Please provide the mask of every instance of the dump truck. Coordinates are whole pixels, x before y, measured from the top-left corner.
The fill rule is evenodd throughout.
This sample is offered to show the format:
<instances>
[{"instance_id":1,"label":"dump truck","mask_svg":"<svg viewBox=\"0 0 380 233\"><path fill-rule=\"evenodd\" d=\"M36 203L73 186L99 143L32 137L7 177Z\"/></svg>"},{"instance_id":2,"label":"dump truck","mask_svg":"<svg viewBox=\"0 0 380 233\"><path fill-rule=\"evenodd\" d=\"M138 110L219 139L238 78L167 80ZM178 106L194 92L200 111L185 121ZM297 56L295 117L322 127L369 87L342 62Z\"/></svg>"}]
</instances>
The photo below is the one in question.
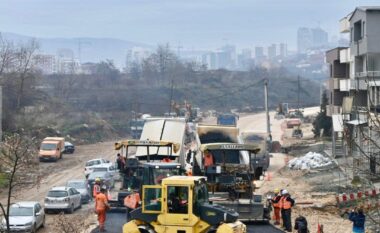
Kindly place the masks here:
<instances>
[{"instance_id":1,"label":"dump truck","mask_svg":"<svg viewBox=\"0 0 380 233\"><path fill-rule=\"evenodd\" d=\"M161 185L144 185L142 193L142 206L136 209L131 212L131 220L123 226L123 233L149 232L166 233L190 233L197 232L201 233L205 232L228 233L242 233L246 232L246 227L242 222L238 221L238 213L232 210L219 205L211 204L208 198L207 183L205 177L189 176L174 176L163 179Z\"/></svg>"},{"instance_id":2,"label":"dump truck","mask_svg":"<svg viewBox=\"0 0 380 233\"><path fill-rule=\"evenodd\" d=\"M269 168L271 155L270 154L272 143L270 135L268 133L259 131L246 131L241 133L241 137L245 145L246 144L253 144L258 146L260 150L252 160L251 163L254 174L256 180L260 178L263 174Z\"/></svg>"},{"instance_id":3,"label":"dump truck","mask_svg":"<svg viewBox=\"0 0 380 233\"><path fill-rule=\"evenodd\" d=\"M42 161L57 161L58 159L62 159L62 155L65 149L64 145L66 140L62 137L47 137L43 139L39 148L39 160Z\"/></svg>"},{"instance_id":4,"label":"dump truck","mask_svg":"<svg viewBox=\"0 0 380 233\"><path fill-rule=\"evenodd\" d=\"M140 193L142 185L152 185L159 184L163 178L175 175L181 175L185 173L180 164L173 160L177 158L173 154L177 152L180 147L178 144L170 142L158 141L130 140L115 142L115 150L117 150L126 158L125 167L120 170L120 180L116 182L114 191L111 192L111 197L110 204L112 208L125 208L124 203L124 198L134 193ZM132 152L140 148L144 148L147 152L145 156L141 154L137 157ZM165 154L156 153L162 150L166 150Z\"/></svg>"},{"instance_id":5,"label":"dump truck","mask_svg":"<svg viewBox=\"0 0 380 233\"><path fill-rule=\"evenodd\" d=\"M201 153L205 162L207 156L212 156L212 164L206 164L198 170L199 173L195 171L194 175L206 175L210 198L213 202L235 210L239 215L239 221L270 221L270 206L266 199L264 201L262 195L254 195L255 187L253 183L255 179L255 172L253 162L254 162L260 149L258 146L251 144L227 143L208 143L201 145ZM242 162L240 152L247 152L249 157L248 164Z\"/></svg>"}]
</instances>

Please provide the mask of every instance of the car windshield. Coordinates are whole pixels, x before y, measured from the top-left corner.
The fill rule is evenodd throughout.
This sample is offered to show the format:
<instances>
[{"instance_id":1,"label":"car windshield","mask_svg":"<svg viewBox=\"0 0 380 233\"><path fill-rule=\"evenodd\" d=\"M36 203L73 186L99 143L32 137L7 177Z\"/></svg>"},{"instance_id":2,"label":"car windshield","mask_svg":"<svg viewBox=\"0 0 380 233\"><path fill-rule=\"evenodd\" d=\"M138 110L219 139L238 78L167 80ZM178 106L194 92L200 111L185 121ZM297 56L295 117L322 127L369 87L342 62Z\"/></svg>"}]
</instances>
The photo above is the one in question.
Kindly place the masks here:
<instances>
[{"instance_id":1,"label":"car windshield","mask_svg":"<svg viewBox=\"0 0 380 233\"><path fill-rule=\"evenodd\" d=\"M105 172L94 172L90 174L88 179L94 179L98 177L101 178L105 178L106 174Z\"/></svg>"},{"instance_id":2,"label":"car windshield","mask_svg":"<svg viewBox=\"0 0 380 233\"><path fill-rule=\"evenodd\" d=\"M100 160L94 160L86 162L86 167L88 167L101 164Z\"/></svg>"},{"instance_id":3,"label":"car windshield","mask_svg":"<svg viewBox=\"0 0 380 233\"><path fill-rule=\"evenodd\" d=\"M96 167L92 170L95 172L106 172L109 170L105 167Z\"/></svg>"},{"instance_id":4,"label":"car windshield","mask_svg":"<svg viewBox=\"0 0 380 233\"><path fill-rule=\"evenodd\" d=\"M71 143L67 142L65 142L65 146L73 146Z\"/></svg>"},{"instance_id":5,"label":"car windshield","mask_svg":"<svg viewBox=\"0 0 380 233\"><path fill-rule=\"evenodd\" d=\"M50 197L67 197L68 195L67 191L61 191L58 190L54 191L49 191L47 196Z\"/></svg>"},{"instance_id":6,"label":"car windshield","mask_svg":"<svg viewBox=\"0 0 380 233\"><path fill-rule=\"evenodd\" d=\"M10 212L9 215L12 216L33 216L33 208L31 207L25 207L13 206L10 208Z\"/></svg>"},{"instance_id":7,"label":"car windshield","mask_svg":"<svg viewBox=\"0 0 380 233\"><path fill-rule=\"evenodd\" d=\"M154 183L155 184L161 184L162 179L168 177L176 175L181 175L179 169L171 168L157 168L159 169L153 169Z\"/></svg>"},{"instance_id":8,"label":"car windshield","mask_svg":"<svg viewBox=\"0 0 380 233\"><path fill-rule=\"evenodd\" d=\"M70 187L78 189L82 189L86 188L85 183L83 182L69 182L68 181L67 186Z\"/></svg>"},{"instance_id":9,"label":"car windshield","mask_svg":"<svg viewBox=\"0 0 380 233\"><path fill-rule=\"evenodd\" d=\"M56 148L56 144L50 143L42 143L41 146L41 150L55 150Z\"/></svg>"}]
</instances>

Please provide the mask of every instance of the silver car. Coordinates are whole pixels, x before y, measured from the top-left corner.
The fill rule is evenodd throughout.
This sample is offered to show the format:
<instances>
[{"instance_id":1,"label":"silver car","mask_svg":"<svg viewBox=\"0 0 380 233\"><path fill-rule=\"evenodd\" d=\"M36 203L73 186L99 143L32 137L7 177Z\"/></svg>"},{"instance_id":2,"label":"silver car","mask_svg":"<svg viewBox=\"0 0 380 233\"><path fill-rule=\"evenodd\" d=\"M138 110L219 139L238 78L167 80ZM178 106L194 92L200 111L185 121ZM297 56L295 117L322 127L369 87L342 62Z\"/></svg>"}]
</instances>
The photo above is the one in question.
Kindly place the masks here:
<instances>
[{"instance_id":1,"label":"silver car","mask_svg":"<svg viewBox=\"0 0 380 233\"><path fill-rule=\"evenodd\" d=\"M81 199L82 203L89 203L90 199L91 201L92 196L89 191L90 187L86 179L79 179L77 180L71 180L66 183L66 187L70 187L74 188L78 191L79 191L81 195Z\"/></svg>"},{"instance_id":2,"label":"silver car","mask_svg":"<svg viewBox=\"0 0 380 233\"><path fill-rule=\"evenodd\" d=\"M43 209L39 203L31 201L29 202L19 202L11 205L9 214L10 232L26 232L35 233L40 227L44 227L45 223L45 214ZM6 231L6 223L5 219L3 219L0 226L0 232Z\"/></svg>"},{"instance_id":3,"label":"silver car","mask_svg":"<svg viewBox=\"0 0 380 233\"><path fill-rule=\"evenodd\" d=\"M45 212L47 213L50 211L65 211L69 213L73 213L75 209L80 208L82 204L81 199L81 194L75 188L62 186L63 187L54 187L50 190L45 198Z\"/></svg>"}]
</instances>

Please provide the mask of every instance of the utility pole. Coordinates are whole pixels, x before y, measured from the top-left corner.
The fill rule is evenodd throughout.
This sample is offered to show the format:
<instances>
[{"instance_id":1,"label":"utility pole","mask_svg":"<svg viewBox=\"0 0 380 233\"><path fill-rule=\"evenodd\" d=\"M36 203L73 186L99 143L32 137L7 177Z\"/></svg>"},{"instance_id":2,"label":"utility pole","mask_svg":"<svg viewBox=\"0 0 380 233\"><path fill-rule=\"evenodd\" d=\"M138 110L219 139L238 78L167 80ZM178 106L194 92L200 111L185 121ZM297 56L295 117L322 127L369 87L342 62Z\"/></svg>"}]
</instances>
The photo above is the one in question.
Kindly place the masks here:
<instances>
[{"instance_id":1,"label":"utility pole","mask_svg":"<svg viewBox=\"0 0 380 233\"><path fill-rule=\"evenodd\" d=\"M271 138L270 120L268 105L268 83L267 78L264 82L264 90L265 100L265 104L266 118L267 130L268 136L269 134Z\"/></svg>"},{"instance_id":2,"label":"utility pole","mask_svg":"<svg viewBox=\"0 0 380 233\"><path fill-rule=\"evenodd\" d=\"M299 112L300 106L300 76L298 74L297 78L298 80L298 84L297 99L297 109Z\"/></svg>"},{"instance_id":3,"label":"utility pole","mask_svg":"<svg viewBox=\"0 0 380 233\"><path fill-rule=\"evenodd\" d=\"M173 80L171 80L171 89L170 96L169 111L169 116L171 113L172 108L173 96Z\"/></svg>"},{"instance_id":4,"label":"utility pole","mask_svg":"<svg viewBox=\"0 0 380 233\"><path fill-rule=\"evenodd\" d=\"M3 133L2 128L2 120L3 104L2 105L3 101L2 102L3 99L2 86L0 86L0 141L2 141L2 137Z\"/></svg>"}]
</instances>

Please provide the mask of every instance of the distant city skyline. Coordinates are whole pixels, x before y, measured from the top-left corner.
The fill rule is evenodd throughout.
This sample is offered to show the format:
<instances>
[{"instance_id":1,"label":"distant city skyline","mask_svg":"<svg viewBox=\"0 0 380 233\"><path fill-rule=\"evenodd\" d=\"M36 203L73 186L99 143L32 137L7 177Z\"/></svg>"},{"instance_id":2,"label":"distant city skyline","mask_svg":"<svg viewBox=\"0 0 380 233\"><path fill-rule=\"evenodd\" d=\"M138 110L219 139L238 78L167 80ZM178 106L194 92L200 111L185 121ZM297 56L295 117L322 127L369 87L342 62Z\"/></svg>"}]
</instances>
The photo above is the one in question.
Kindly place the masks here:
<instances>
[{"instance_id":1,"label":"distant city skyline","mask_svg":"<svg viewBox=\"0 0 380 233\"><path fill-rule=\"evenodd\" d=\"M301 27L315 28L320 27L329 33L329 40L337 35L339 40L338 22L341 17L352 11L359 5L375 5L376 1L367 0L363 1L348 0L340 1L322 0L318 1L308 0L289 0L285 1L273 0L262 1L254 0L238 0L233 2L225 0L157 0L153 1L145 0L111 0L107 1L95 0L53 0L1 0L0 5L0 31L16 33L35 37L48 38L60 37L67 38L79 37L114 38L148 44L153 46L168 42L174 47L180 46L186 49L216 49L226 44L236 45L238 49L251 48L258 46L267 47L274 43L286 43L289 50L297 50L297 30Z\"/></svg>"}]
</instances>

